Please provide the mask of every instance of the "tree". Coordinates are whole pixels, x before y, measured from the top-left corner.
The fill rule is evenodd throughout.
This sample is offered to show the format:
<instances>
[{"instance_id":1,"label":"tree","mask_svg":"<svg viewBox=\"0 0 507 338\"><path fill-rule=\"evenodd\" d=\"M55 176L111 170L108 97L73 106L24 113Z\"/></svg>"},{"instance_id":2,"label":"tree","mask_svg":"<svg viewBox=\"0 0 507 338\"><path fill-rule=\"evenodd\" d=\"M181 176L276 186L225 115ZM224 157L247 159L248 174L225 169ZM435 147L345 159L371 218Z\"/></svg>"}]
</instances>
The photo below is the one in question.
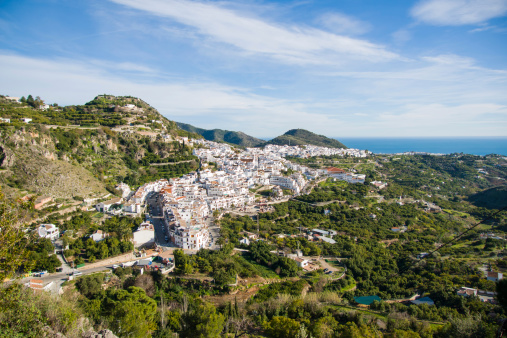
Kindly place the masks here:
<instances>
[{"instance_id":1,"label":"tree","mask_svg":"<svg viewBox=\"0 0 507 338\"><path fill-rule=\"evenodd\" d=\"M269 337L292 338L299 334L300 328L300 324L295 320L290 318L279 316L274 316L265 326L266 331Z\"/></svg>"},{"instance_id":2,"label":"tree","mask_svg":"<svg viewBox=\"0 0 507 338\"><path fill-rule=\"evenodd\" d=\"M28 95L26 102L29 105L33 107L35 107L35 101L33 97L31 96L33 95Z\"/></svg>"},{"instance_id":3,"label":"tree","mask_svg":"<svg viewBox=\"0 0 507 338\"><path fill-rule=\"evenodd\" d=\"M23 266L25 271L30 271L35 262L28 260L30 252L27 248L27 243L26 235L17 224L18 222L18 213L17 206L6 201L4 195L0 192L0 258L0 281L3 281L8 278L11 278L18 269Z\"/></svg>"},{"instance_id":4,"label":"tree","mask_svg":"<svg viewBox=\"0 0 507 338\"><path fill-rule=\"evenodd\" d=\"M500 279L496 284L497 299L499 304L503 307L504 311L506 311L507 313L507 279Z\"/></svg>"},{"instance_id":5,"label":"tree","mask_svg":"<svg viewBox=\"0 0 507 338\"><path fill-rule=\"evenodd\" d=\"M279 266L280 270L279 275L282 277L295 277L300 269L297 265L297 264L294 260L287 258L283 257L279 259Z\"/></svg>"},{"instance_id":6,"label":"tree","mask_svg":"<svg viewBox=\"0 0 507 338\"><path fill-rule=\"evenodd\" d=\"M113 289L109 290L103 304L104 314L114 332L123 337L147 337L155 330L156 326L155 318L157 311L157 304L152 298L148 297L142 289L137 287L132 286L125 290L119 290Z\"/></svg>"},{"instance_id":7,"label":"tree","mask_svg":"<svg viewBox=\"0 0 507 338\"><path fill-rule=\"evenodd\" d=\"M189 263L188 257L184 252L183 250L179 249L178 249L174 251L175 265L175 273L178 274L184 275L192 273L192 267Z\"/></svg>"},{"instance_id":8,"label":"tree","mask_svg":"<svg viewBox=\"0 0 507 338\"><path fill-rule=\"evenodd\" d=\"M152 276L148 274L142 274L144 275L139 275L136 279L134 283L134 286L138 287L144 290L149 297L153 297L155 293L156 289Z\"/></svg>"},{"instance_id":9,"label":"tree","mask_svg":"<svg viewBox=\"0 0 507 338\"><path fill-rule=\"evenodd\" d=\"M216 312L216 309L214 305L210 303L205 303L197 306L194 311L189 312L185 317L186 321L186 328L182 333L182 337L218 338L224 327L225 319L223 315Z\"/></svg>"},{"instance_id":10,"label":"tree","mask_svg":"<svg viewBox=\"0 0 507 338\"><path fill-rule=\"evenodd\" d=\"M77 289L79 290L81 294L88 298L93 298L102 291L102 284L104 280L104 274L92 274L94 275L89 275L81 277L77 280L76 285Z\"/></svg>"}]
</instances>

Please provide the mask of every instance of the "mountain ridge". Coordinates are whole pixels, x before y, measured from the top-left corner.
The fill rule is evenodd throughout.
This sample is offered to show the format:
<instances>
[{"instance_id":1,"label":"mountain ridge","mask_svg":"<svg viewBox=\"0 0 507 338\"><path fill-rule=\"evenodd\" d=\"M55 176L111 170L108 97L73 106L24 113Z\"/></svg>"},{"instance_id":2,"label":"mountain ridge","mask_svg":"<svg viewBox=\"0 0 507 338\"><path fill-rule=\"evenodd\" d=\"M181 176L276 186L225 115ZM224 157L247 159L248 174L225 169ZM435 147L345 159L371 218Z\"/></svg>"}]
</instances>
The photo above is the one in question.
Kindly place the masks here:
<instances>
[{"instance_id":1,"label":"mountain ridge","mask_svg":"<svg viewBox=\"0 0 507 338\"><path fill-rule=\"evenodd\" d=\"M244 133L240 131L232 131L220 129L212 129L210 130L196 127L186 123L176 122L177 126L185 131L195 133L200 135L204 137L207 141L224 142L231 143L239 146L246 147L254 147L264 145L266 141L253 137Z\"/></svg>"},{"instance_id":2,"label":"mountain ridge","mask_svg":"<svg viewBox=\"0 0 507 338\"><path fill-rule=\"evenodd\" d=\"M267 142L267 144L282 145L302 145L309 144L317 146L327 147L332 148L347 148L344 144L334 139L329 138L323 135L316 134L307 130L303 129L291 129L284 134L277 137Z\"/></svg>"},{"instance_id":3,"label":"mountain ridge","mask_svg":"<svg viewBox=\"0 0 507 338\"><path fill-rule=\"evenodd\" d=\"M205 129L196 127L186 123L176 122L178 127L188 132L196 133L202 136L208 141L223 142L229 143L244 147L260 147L268 144L281 145L304 145L309 144L319 146L334 148L347 148L344 144L334 139L308 131L304 129L292 129L283 134L268 141L263 140L246 134L240 131L232 131L220 129Z\"/></svg>"}]
</instances>

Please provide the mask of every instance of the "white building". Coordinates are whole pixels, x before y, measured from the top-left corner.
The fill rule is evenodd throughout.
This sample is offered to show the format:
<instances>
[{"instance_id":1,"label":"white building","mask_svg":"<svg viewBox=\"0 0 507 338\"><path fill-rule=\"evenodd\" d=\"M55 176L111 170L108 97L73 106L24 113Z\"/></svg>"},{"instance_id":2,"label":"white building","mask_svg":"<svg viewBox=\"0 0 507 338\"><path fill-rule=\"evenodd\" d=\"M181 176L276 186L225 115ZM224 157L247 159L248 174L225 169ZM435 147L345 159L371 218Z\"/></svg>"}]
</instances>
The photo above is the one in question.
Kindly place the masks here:
<instances>
[{"instance_id":1,"label":"white building","mask_svg":"<svg viewBox=\"0 0 507 338\"><path fill-rule=\"evenodd\" d=\"M47 238L51 240L55 240L60 237L58 236L60 235L59 228L57 227L53 224L41 224L38 229L38 234L40 238Z\"/></svg>"},{"instance_id":2,"label":"white building","mask_svg":"<svg viewBox=\"0 0 507 338\"><path fill-rule=\"evenodd\" d=\"M496 282L499 280L503 279L503 274L499 272L489 271L487 273L487 280L493 281Z\"/></svg>"},{"instance_id":3,"label":"white building","mask_svg":"<svg viewBox=\"0 0 507 338\"><path fill-rule=\"evenodd\" d=\"M127 184L123 183L119 183L115 188L120 191L122 192L122 198L127 198L131 192L131 191L130 187Z\"/></svg>"},{"instance_id":4,"label":"white building","mask_svg":"<svg viewBox=\"0 0 507 338\"><path fill-rule=\"evenodd\" d=\"M93 234L88 237L92 238L95 242L99 242L103 240L107 237L108 237L108 234L103 232L102 230L96 230Z\"/></svg>"},{"instance_id":5,"label":"white building","mask_svg":"<svg viewBox=\"0 0 507 338\"><path fill-rule=\"evenodd\" d=\"M113 199L103 202L98 203L96 206L96 210L99 212L103 212L105 213L109 211L113 205L121 204L122 200L121 198L113 198Z\"/></svg>"},{"instance_id":6,"label":"white building","mask_svg":"<svg viewBox=\"0 0 507 338\"><path fill-rule=\"evenodd\" d=\"M126 213L138 214L142 213L143 208L141 204L133 202L128 202L123 205L123 211Z\"/></svg>"},{"instance_id":7,"label":"white building","mask_svg":"<svg viewBox=\"0 0 507 338\"><path fill-rule=\"evenodd\" d=\"M181 226L175 227L171 232L171 238L178 247L185 249L191 249L198 250L204 248L208 245L209 241L209 232L207 226L201 224L199 225L195 225L185 226Z\"/></svg>"}]
</instances>

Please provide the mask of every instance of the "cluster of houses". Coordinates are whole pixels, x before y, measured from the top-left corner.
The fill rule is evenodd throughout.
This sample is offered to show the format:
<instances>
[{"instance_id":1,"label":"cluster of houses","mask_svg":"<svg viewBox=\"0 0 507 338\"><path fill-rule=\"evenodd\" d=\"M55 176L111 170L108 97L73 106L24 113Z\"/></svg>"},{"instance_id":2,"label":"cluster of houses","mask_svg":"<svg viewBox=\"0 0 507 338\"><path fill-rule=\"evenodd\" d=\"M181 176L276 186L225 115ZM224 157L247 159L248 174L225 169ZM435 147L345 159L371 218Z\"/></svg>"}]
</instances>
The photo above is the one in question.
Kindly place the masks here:
<instances>
[{"instance_id":1,"label":"cluster of houses","mask_svg":"<svg viewBox=\"0 0 507 338\"><path fill-rule=\"evenodd\" d=\"M337 180L349 182L347 183L358 183L363 184L365 181L366 175L362 174L357 174L353 172L349 172L342 169L333 167L330 167L325 169L328 176Z\"/></svg>"},{"instance_id":2,"label":"cluster of houses","mask_svg":"<svg viewBox=\"0 0 507 338\"><path fill-rule=\"evenodd\" d=\"M9 118L0 117L0 122L3 123L11 123L11 119ZM32 118L19 118L19 121L26 123L28 123L32 122Z\"/></svg>"}]
</instances>

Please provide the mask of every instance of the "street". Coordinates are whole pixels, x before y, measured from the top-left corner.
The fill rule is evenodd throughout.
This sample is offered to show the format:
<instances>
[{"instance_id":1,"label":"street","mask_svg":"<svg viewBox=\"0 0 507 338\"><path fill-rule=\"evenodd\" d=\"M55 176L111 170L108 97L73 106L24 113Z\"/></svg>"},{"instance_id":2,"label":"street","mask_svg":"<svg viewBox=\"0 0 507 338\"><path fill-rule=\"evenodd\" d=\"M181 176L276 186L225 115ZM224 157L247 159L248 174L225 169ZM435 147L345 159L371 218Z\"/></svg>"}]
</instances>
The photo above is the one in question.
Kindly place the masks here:
<instances>
[{"instance_id":1,"label":"street","mask_svg":"<svg viewBox=\"0 0 507 338\"><path fill-rule=\"evenodd\" d=\"M158 246L163 247L171 247L171 243L165 240L166 236L168 238L167 234L165 232L163 217L163 212L160 198L158 193L151 193L147 197L147 211L150 219L154 227L155 231L155 242Z\"/></svg>"}]
</instances>

